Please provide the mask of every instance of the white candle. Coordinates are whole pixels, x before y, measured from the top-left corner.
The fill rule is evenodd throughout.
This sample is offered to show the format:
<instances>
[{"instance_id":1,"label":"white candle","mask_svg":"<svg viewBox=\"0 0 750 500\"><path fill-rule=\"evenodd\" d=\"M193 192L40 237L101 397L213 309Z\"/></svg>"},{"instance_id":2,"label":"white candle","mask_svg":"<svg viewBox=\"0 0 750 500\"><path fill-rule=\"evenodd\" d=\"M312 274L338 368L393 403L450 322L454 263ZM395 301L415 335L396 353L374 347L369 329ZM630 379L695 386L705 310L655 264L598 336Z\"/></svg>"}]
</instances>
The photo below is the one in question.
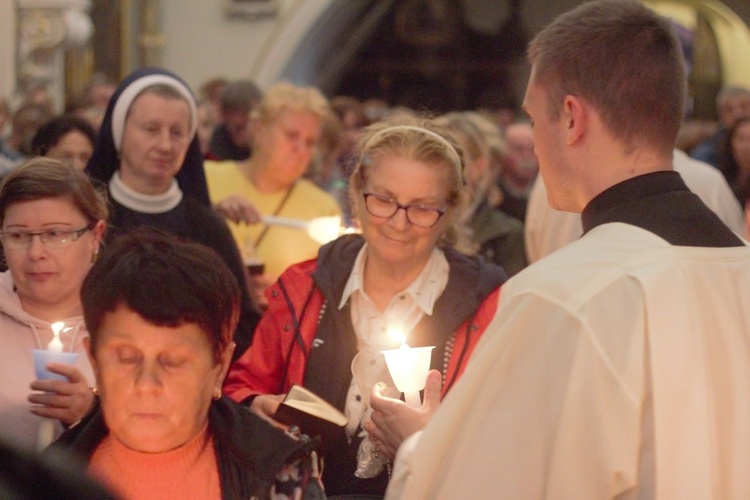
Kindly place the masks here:
<instances>
[{"instance_id":1,"label":"white candle","mask_svg":"<svg viewBox=\"0 0 750 500\"><path fill-rule=\"evenodd\" d=\"M64 322L54 322L51 326L53 332L53 336L52 340L48 343L47 348L48 351L57 352L63 352L64 348L63 344L60 338L60 333L64 328Z\"/></svg>"},{"instance_id":2,"label":"white candle","mask_svg":"<svg viewBox=\"0 0 750 500\"><path fill-rule=\"evenodd\" d=\"M386 350L381 351L384 355L391 376L398 390L404 393L405 402L413 407L419 407L421 403L420 392L424 387L430 367L431 353L435 346L412 348L406 343L406 335L398 328L390 328L388 334L402 342L398 349Z\"/></svg>"},{"instance_id":3,"label":"white candle","mask_svg":"<svg viewBox=\"0 0 750 500\"><path fill-rule=\"evenodd\" d=\"M40 424L37 446L38 450L41 451L51 444L54 439L55 431L55 421L50 419L44 419ZM51 327L53 334L53 338L47 345L47 351L54 352L63 352L64 346L60 338L60 333L64 328L64 322L56 322L51 325Z\"/></svg>"},{"instance_id":4,"label":"white candle","mask_svg":"<svg viewBox=\"0 0 750 500\"><path fill-rule=\"evenodd\" d=\"M268 215L262 216L262 222L267 225L273 225L294 228L304 230L312 239L321 244L327 243L339 237L342 233L341 224L342 220L340 216L329 216L317 217L307 221L276 216Z\"/></svg>"},{"instance_id":5,"label":"white candle","mask_svg":"<svg viewBox=\"0 0 750 500\"><path fill-rule=\"evenodd\" d=\"M326 217L318 217L310 220L307 230L308 234L312 239L321 244L325 244L339 237L342 231L341 226L341 216L328 216Z\"/></svg>"}]
</instances>

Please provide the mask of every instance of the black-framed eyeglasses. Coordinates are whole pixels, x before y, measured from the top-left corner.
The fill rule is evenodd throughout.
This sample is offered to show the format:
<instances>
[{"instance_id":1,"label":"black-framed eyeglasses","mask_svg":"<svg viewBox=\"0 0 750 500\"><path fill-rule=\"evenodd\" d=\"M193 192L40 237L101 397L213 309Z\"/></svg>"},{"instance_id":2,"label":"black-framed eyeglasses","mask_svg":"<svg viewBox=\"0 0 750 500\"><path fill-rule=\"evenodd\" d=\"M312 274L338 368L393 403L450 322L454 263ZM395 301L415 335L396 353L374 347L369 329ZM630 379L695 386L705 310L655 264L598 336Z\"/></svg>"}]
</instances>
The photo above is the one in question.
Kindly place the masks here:
<instances>
[{"instance_id":1,"label":"black-framed eyeglasses","mask_svg":"<svg viewBox=\"0 0 750 500\"><path fill-rule=\"evenodd\" d=\"M27 249L31 243L34 236L39 236L40 240L45 246L53 248L59 248L64 247L77 240L86 232L94 228L97 222L92 222L83 228L72 230L65 230L53 229L33 232L12 230L0 232L0 238L2 242L4 249L17 250Z\"/></svg>"},{"instance_id":2,"label":"black-framed eyeglasses","mask_svg":"<svg viewBox=\"0 0 750 500\"><path fill-rule=\"evenodd\" d=\"M447 210L446 207L442 209L415 204L402 205L389 197L370 193L363 193L366 209L371 215L381 218L391 218L402 208L405 212L407 220L414 226L425 228L430 228L436 225L440 218L444 215Z\"/></svg>"}]
</instances>

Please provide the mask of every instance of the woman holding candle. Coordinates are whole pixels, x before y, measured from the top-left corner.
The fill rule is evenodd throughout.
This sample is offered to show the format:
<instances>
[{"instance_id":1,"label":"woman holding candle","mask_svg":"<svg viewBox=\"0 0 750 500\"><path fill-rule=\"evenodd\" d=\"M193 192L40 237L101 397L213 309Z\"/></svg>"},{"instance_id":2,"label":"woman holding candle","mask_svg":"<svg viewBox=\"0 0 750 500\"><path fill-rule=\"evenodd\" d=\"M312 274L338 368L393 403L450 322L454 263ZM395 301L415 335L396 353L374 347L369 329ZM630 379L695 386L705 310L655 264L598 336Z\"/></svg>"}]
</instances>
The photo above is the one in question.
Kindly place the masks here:
<instances>
[{"instance_id":1,"label":"woman holding candle","mask_svg":"<svg viewBox=\"0 0 750 500\"><path fill-rule=\"evenodd\" d=\"M59 420L64 425L73 425L93 406L94 397L89 387L94 384L91 368L84 355L79 356L74 366L51 364L49 370L64 376L67 380L36 380L31 349L46 349L53 340L52 324L62 321L65 325L59 335L63 351L84 354L83 340L87 335L83 321L79 292L82 283L98 253L107 217L107 205L104 197L94 189L86 175L71 166L50 158L36 158L10 172L0 187L0 237L8 270L0 275L0 331L3 339L0 355L0 433L28 447L36 444L42 418Z\"/></svg>"},{"instance_id":2,"label":"woman holding candle","mask_svg":"<svg viewBox=\"0 0 750 500\"><path fill-rule=\"evenodd\" d=\"M240 295L236 279L216 253L198 244L181 241L159 230L141 228L119 238L104 252L82 285L81 296L85 318L90 334L86 345L96 377L100 406L75 427L62 435L55 446L66 446L87 460L89 472L124 499L172 498L186 499L323 498L323 493L315 473L313 441L291 437L222 395L221 385L235 348L232 338L239 314Z\"/></svg>"},{"instance_id":3,"label":"woman holding candle","mask_svg":"<svg viewBox=\"0 0 750 500\"><path fill-rule=\"evenodd\" d=\"M262 99L252 112L250 126L252 156L244 161L205 161L205 171L211 200L215 209L226 217L237 244L249 253L254 251L265 266L264 274L252 276L253 297L258 304L265 305L264 290L290 265L313 258L321 245L299 229L259 224L258 213L308 221L316 217L342 215L341 209L334 198L307 179L302 178L307 169L319 139L322 120L331 112L327 99L314 87L301 87L285 82L279 82L269 88Z\"/></svg>"},{"instance_id":4,"label":"woman holding candle","mask_svg":"<svg viewBox=\"0 0 750 500\"><path fill-rule=\"evenodd\" d=\"M361 467L377 458L377 448L361 430L368 413L366 403L369 392L352 379L352 360L368 359L374 363L380 350L396 348L403 339L395 341L386 335L387 329L400 326L410 347L434 345L431 366L441 372L443 394L455 383L497 306L498 288L506 277L502 269L478 258L464 256L450 246L457 238L455 225L464 198L463 161L457 147L430 122L411 125L375 125L368 128L358 143L356 168L351 177L350 195L363 235L346 235L320 248L317 259L296 265L286 271L268 293L269 307L257 329L253 346L231 369L223 390L235 400L247 404L254 411L270 420L283 396L293 383L302 384L346 413L350 421L336 442L327 443L323 479L328 494L383 494L388 481L383 460L376 469Z\"/></svg>"}]
</instances>

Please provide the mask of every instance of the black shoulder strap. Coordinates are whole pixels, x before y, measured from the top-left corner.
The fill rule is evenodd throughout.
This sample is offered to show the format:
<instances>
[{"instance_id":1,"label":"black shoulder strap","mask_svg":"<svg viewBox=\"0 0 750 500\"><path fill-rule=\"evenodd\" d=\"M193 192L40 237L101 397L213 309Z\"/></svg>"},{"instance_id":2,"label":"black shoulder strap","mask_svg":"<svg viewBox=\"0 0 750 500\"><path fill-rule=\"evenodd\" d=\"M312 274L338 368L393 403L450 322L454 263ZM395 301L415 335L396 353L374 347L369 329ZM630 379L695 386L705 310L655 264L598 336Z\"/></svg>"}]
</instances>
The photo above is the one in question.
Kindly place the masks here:
<instances>
[{"instance_id":1,"label":"black shoulder strap","mask_svg":"<svg viewBox=\"0 0 750 500\"><path fill-rule=\"evenodd\" d=\"M296 185L296 181L288 188L284 196L275 210L272 215L276 216L280 213L290 197L293 190ZM264 238L271 226L270 225L266 225L256 240L254 246L255 244L256 249L260 243Z\"/></svg>"}]
</instances>

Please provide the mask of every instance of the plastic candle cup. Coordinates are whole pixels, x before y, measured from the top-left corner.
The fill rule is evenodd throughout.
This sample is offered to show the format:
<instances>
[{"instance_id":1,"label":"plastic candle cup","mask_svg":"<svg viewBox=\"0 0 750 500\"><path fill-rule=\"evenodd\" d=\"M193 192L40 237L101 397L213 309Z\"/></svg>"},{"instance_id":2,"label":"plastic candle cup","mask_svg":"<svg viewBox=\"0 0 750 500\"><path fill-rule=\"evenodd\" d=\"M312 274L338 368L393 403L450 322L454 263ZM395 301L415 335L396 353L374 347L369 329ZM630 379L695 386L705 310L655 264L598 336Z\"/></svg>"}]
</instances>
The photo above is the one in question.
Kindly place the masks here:
<instances>
[{"instance_id":1,"label":"plastic candle cup","mask_svg":"<svg viewBox=\"0 0 750 500\"><path fill-rule=\"evenodd\" d=\"M37 379L49 379L68 380L65 376L51 372L47 370L47 364L51 362L67 364L74 364L79 356L79 353L63 352L63 345L60 337L60 333L64 327L64 323L60 322L56 322L51 325L53 333L53 338L48 344L46 349L33 349L34 362Z\"/></svg>"},{"instance_id":2,"label":"plastic candle cup","mask_svg":"<svg viewBox=\"0 0 750 500\"><path fill-rule=\"evenodd\" d=\"M431 356L434 346L411 348L405 342L406 337L398 328L388 330L390 335L402 341L401 348L381 351L385 357L387 367L397 389L402 392L406 403L413 407L418 407L422 404L419 392L424 389L426 378L430 368Z\"/></svg>"}]
</instances>

